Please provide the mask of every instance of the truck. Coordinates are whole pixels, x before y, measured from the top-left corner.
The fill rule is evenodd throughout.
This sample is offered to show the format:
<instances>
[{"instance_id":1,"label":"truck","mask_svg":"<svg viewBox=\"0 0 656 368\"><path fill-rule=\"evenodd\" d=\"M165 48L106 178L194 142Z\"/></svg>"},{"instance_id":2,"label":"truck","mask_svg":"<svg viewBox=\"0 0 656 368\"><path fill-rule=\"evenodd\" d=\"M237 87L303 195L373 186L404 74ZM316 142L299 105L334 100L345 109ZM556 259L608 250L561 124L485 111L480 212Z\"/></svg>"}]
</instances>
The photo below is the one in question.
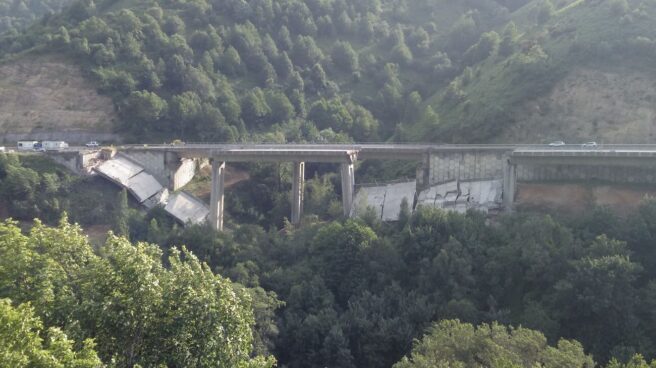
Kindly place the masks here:
<instances>
[{"instance_id":1,"label":"truck","mask_svg":"<svg viewBox=\"0 0 656 368\"><path fill-rule=\"evenodd\" d=\"M41 145L42 150L47 151L60 151L60 150L68 148L69 146L66 142L62 141L43 141L42 140Z\"/></svg>"},{"instance_id":2,"label":"truck","mask_svg":"<svg viewBox=\"0 0 656 368\"><path fill-rule=\"evenodd\" d=\"M18 141L17 144L17 150L20 151L32 151L36 149L39 142L37 141Z\"/></svg>"}]
</instances>

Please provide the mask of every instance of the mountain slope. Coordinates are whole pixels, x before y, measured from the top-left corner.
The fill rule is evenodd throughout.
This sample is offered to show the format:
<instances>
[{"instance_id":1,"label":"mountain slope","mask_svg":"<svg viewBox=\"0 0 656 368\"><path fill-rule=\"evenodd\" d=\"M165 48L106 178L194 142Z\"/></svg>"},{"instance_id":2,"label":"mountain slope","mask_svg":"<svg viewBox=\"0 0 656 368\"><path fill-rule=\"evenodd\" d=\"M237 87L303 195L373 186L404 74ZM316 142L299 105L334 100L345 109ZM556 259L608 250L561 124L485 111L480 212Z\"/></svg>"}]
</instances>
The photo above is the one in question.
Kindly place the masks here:
<instances>
[{"instance_id":1,"label":"mountain slope","mask_svg":"<svg viewBox=\"0 0 656 368\"><path fill-rule=\"evenodd\" d=\"M459 67L452 64L445 51L461 52L483 29L502 23L505 14L497 3L490 1L453 2L444 0L402 1L297 1L275 2L268 0L248 1L139 2L106 0L97 2L79 1L60 15L52 17L17 36L6 35L0 42L6 57L19 52L29 54L35 50L69 55L90 74L101 92L112 97L124 122L117 129L137 139L172 138L214 140L257 139L316 140L376 140L390 138L400 121L416 119L416 91L424 95L431 95L436 85L446 84Z\"/></svg>"},{"instance_id":2,"label":"mountain slope","mask_svg":"<svg viewBox=\"0 0 656 368\"><path fill-rule=\"evenodd\" d=\"M652 26L656 20L656 6L653 2L633 1L576 1L557 10L541 25L518 31L514 44L515 52L506 56L499 51L492 52L486 59L472 66L455 79L445 92L439 91L429 100L435 110L441 113L444 123L435 135L461 141L518 140L526 142L560 138L588 140L598 137L606 141L649 142L650 127L656 110L649 103L656 78L656 71L652 62L656 49L656 30ZM420 136L429 131L416 126L413 133ZM526 18L527 9L520 9Z\"/></svg>"},{"instance_id":3,"label":"mountain slope","mask_svg":"<svg viewBox=\"0 0 656 368\"><path fill-rule=\"evenodd\" d=\"M160 141L168 139L215 141L254 140L283 141L375 141L379 140L461 142L499 141L505 139L537 140L551 137L546 128L564 129L577 124L582 137L594 134L609 139L622 127L607 128L604 122L591 129L592 103L586 99L575 100L571 110L590 113L570 114L558 107L541 109L539 120L530 106L541 105L571 80L582 89L589 88L574 71L616 68L619 82L630 79L623 71L639 67L644 78L652 81L656 10L653 2L641 0L563 0L503 1L481 0L454 1L444 0L316 0L300 1L242 0L170 2L144 1L78 1L61 14L42 21L21 34L0 36L0 57L22 60L38 52L64 54L80 66L102 94L111 97L120 119L113 129L136 141ZM652 110L618 123L627 125L621 139L643 136L641 128ZM617 118L641 104L630 97L623 110L609 108ZM543 111L560 111L552 116Z\"/></svg>"},{"instance_id":4,"label":"mountain slope","mask_svg":"<svg viewBox=\"0 0 656 368\"><path fill-rule=\"evenodd\" d=\"M7 31L10 32L15 32L28 26L40 18L61 11L64 7L72 2L72 0L0 0L0 33Z\"/></svg>"},{"instance_id":5,"label":"mountain slope","mask_svg":"<svg viewBox=\"0 0 656 368\"><path fill-rule=\"evenodd\" d=\"M78 142L95 139L106 140L113 138L112 129L117 116L108 97L98 95L93 85L86 80L78 68L65 59L42 56L0 65L0 138L9 141L26 138L39 139L47 139L52 138Z\"/></svg>"}]
</instances>

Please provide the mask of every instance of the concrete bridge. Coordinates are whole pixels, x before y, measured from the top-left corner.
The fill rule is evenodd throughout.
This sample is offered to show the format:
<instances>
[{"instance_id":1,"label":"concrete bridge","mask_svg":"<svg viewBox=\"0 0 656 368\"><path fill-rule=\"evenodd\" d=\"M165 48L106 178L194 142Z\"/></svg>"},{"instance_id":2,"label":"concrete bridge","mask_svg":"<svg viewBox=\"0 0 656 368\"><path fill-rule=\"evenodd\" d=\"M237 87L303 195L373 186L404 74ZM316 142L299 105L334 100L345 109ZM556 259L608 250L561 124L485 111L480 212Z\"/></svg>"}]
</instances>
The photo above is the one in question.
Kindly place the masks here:
<instances>
[{"instance_id":1,"label":"concrete bridge","mask_svg":"<svg viewBox=\"0 0 656 368\"><path fill-rule=\"evenodd\" d=\"M300 223L303 210L303 198L306 163L332 163L340 165L343 209L345 217L350 215L355 192L355 163L359 160L402 160L417 163L417 190L454 180L503 179L503 204L506 210L512 210L518 180L584 180L595 179L624 182L656 183L656 145L602 145L593 148L576 145L553 147L546 145L443 145L421 144L203 144L156 145L127 145L116 147L121 153L149 168L159 180L164 180L173 191L187 183L194 176L196 160L210 160L212 168L212 182L209 221L214 229L223 230L225 166L227 162L291 162L293 166L291 222L295 224ZM71 147L69 151L84 153L85 147Z\"/></svg>"}]
</instances>

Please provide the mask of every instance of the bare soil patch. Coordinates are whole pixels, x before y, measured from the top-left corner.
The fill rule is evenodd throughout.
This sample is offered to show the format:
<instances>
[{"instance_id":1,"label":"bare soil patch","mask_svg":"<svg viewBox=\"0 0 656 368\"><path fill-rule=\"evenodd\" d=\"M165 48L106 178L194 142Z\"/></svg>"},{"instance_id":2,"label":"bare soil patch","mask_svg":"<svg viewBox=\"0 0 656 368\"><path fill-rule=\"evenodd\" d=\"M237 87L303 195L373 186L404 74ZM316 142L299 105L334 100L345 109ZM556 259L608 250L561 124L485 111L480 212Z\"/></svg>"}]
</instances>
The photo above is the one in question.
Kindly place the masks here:
<instances>
[{"instance_id":1,"label":"bare soil patch","mask_svg":"<svg viewBox=\"0 0 656 368\"><path fill-rule=\"evenodd\" d=\"M507 128L499 137L497 141L535 143L562 140L568 143L575 143L593 140L606 143L653 143L656 138L656 77L650 73L620 67L610 70L601 70L586 68L576 68L557 84L547 96L528 102L521 106L514 115L515 124Z\"/></svg>"},{"instance_id":2,"label":"bare soil patch","mask_svg":"<svg viewBox=\"0 0 656 368\"><path fill-rule=\"evenodd\" d=\"M210 198L211 190L211 166L204 166L197 172L196 177L185 189L192 193L195 196L208 203ZM245 181L250 180L250 176L249 172L226 164L226 172L224 186L225 184L225 189L229 189L239 183Z\"/></svg>"},{"instance_id":3,"label":"bare soil patch","mask_svg":"<svg viewBox=\"0 0 656 368\"><path fill-rule=\"evenodd\" d=\"M636 210L645 197L656 197L656 188L647 186L625 185L604 185L568 183L519 183L516 204L520 208L540 208L571 213L581 213L595 206L607 206L611 208L617 213L623 215L628 214Z\"/></svg>"},{"instance_id":4,"label":"bare soil patch","mask_svg":"<svg viewBox=\"0 0 656 368\"><path fill-rule=\"evenodd\" d=\"M105 243L107 239L107 234L111 229L111 225L92 225L84 227L84 232L89 238L90 243L95 246L99 246Z\"/></svg>"},{"instance_id":5,"label":"bare soil patch","mask_svg":"<svg viewBox=\"0 0 656 368\"><path fill-rule=\"evenodd\" d=\"M112 102L109 97L99 95L94 85L83 77L82 71L64 58L53 56L39 56L29 55L19 60L12 61L0 66L0 134L71 131L111 132L116 118Z\"/></svg>"}]
</instances>

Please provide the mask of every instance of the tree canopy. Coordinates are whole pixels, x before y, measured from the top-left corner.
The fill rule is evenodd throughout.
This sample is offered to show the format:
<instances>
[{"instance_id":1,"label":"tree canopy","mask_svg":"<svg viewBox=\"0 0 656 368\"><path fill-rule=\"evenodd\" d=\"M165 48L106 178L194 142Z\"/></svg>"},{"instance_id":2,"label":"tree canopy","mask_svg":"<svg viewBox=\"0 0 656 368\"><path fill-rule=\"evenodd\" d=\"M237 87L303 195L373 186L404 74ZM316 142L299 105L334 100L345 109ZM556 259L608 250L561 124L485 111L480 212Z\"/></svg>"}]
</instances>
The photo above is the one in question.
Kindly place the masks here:
<instances>
[{"instance_id":1,"label":"tree canopy","mask_svg":"<svg viewBox=\"0 0 656 368\"><path fill-rule=\"evenodd\" d=\"M238 367L271 367L274 360L261 357L251 357L254 319L250 295L245 289L233 285L229 280L217 275L184 248L170 250L164 265L161 250L156 246L144 243L132 244L125 239L111 235L103 246L94 251L79 227L69 224L64 217L57 228L50 228L37 221L28 235L23 235L15 222L5 221L0 226L0 294L2 298L0 318L5 319L0 339L8 343L1 346L8 350L10 361L31 366L43 366L45 360L60 361L62 366L98 367L99 361L94 352L94 344L101 360L119 367L167 365L205 367L225 366ZM41 322L48 327L48 343L44 348L37 333L42 327ZM71 351L73 344L66 336L85 343L83 349L78 352Z\"/></svg>"}]
</instances>

